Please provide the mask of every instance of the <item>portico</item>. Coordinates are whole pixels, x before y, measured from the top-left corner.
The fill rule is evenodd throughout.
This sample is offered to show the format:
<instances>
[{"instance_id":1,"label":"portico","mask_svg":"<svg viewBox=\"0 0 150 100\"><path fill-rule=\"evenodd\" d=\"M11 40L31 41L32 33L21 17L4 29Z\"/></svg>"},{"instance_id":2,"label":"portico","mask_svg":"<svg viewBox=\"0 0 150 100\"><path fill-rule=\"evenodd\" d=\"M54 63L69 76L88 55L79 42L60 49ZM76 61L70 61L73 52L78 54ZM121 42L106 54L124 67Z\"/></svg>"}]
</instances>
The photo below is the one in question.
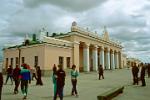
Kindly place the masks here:
<instances>
[{"instance_id":1,"label":"portico","mask_svg":"<svg viewBox=\"0 0 150 100\"><path fill-rule=\"evenodd\" d=\"M78 26L76 22L73 22L72 24L71 31L71 35L67 37L69 38L63 37L59 37L59 39L63 39L68 40L68 39L72 41L78 41L79 45L78 43L79 46L76 46L79 48L74 48L75 50L79 49L79 59L78 63L80 71L87 71L85 72L93 71L97 71L100 64L102 65L104 69L108 69L108 70L112 69L122 68L121 63L121 54L122 46L120 44L109 39L109 36L107 31L105 27L104 29L102 38L95 33L91 32L88 30L82 28Z\"/></svg>"}]
</instances>

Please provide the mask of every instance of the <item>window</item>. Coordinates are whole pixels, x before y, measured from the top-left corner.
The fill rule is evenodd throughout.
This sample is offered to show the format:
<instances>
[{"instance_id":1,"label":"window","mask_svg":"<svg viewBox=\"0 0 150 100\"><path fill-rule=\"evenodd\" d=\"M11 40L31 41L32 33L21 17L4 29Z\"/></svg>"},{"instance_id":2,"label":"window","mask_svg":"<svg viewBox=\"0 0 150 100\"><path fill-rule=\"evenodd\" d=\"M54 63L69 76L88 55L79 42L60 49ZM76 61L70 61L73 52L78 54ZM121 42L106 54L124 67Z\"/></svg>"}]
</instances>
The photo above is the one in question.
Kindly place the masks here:
<instances>
[{"instance_id":1,"label":"window","mask_svg":"<svg viewBox=\"0 0 150 100\"><path fill-rule=\"evenodd\" d=\"M59 66L60 64L63 68L63 57L61 56L59 56Z\"/></svg>"},{"instance_id":2,"label":"window","mask_svg":"<svg viewBox=\"0 0 150 100\"><path fill-rule=\"evenodd\" d=\"M6 58L6 64L5 68L8 68L8 58Z\"/></svg>"},{"instance_id":3,"label":"window","mask_svg":"<svg viewBox=\"0 0 150 100\"><path fill-rule=\"evenodd\" d=\"M11 58L11 62L10 63L13 68L13 58Z\"/></svg>"},{"instance_id":4,"label":"window","mask_svg":"<svg viewBox=\"0 0 150 100\"><path fill-rule=\"evenodd\" d=\"M35 56L34 59L34 65L37 66L38 64L38 56Z\"/></svg>"},{"instance_id":5,"label":"window","mask_svg":"<svg viewBox=\"0 0 150 100\"><path fill-rule=\"evenodd\" d=\"M26 58L22 57L22 64L25 63L25 59Z\"/></svg>"},{"instance_id":6,"label":"window","mask_svg":"<svg viewBox=\"0 0 150 100\"><path fill-rule=\"evenodd\" d=\"M16 57L16 65L20 64L19 63L19 59L20 58Z\"/></svg>"},{"instance_id":7,"label":"window","mask_svg":"<svg viewBox=\"0 0 150 100\"><path fill-rule=\"evenodd\" d=\"M67 68L70 68L70 57L67 57L66 60Z\"/></svg>"}]
</instances>

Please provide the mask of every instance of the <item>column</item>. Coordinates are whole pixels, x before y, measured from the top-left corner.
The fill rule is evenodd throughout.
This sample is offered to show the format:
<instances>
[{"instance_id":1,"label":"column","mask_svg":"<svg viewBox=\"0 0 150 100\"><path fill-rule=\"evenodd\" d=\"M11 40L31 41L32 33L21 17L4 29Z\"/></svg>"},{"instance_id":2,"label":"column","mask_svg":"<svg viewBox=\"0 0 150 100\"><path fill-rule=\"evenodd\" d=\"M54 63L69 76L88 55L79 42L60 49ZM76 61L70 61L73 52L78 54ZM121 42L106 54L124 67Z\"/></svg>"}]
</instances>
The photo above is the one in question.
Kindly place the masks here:
<instances>
[{"instance_id":1,"label":"column","mask_svg":"<svg viewBox=\"0 0 150 100\"><path fill-rule=\"evenodd\" d=\"M101 47L100 53L99 57L100 55L100 64L102 65L103 69L105 69L104 60L104 49L105 48Z\"/></svg>"},{"instance_id":2,"label":"column","mask_svg":"<svg viewBox=\"0 0 150 100\"><path fill-rule=\"evenodd\" d=\"M97 71L98 67L98 62L97 51L97 47L96 45L92 51L93 59L93 70L96 71Z\"/></svg>"},{"instance_id":3,"label":"column","mask_svg":"<svg viewBox=\"0 0 150 100\"><path fill-rule=\"evenodd\" d=\"M115 68L114 57L114 51L112 51L111 54L111 69L114 69Z\"/></svg>"},{"instance_id":4,"label":"column","mask_svg":"<svg viewBox=\"0 0 150 100\"><path fill-rule=\"evenodd\" d=\"M116 52L114 52L114 65L116 70L117 68L117 61L116 63L117 59Z\"/></svg>"},{"instance_id":5,"label":"column","mask_svg":"<svg viewBox=\"0 0 150 100\"><path fill-rule=\"evenodd\" d=\"M116 52L116 68L119 68L119 58L118 60L119 56L118 58L118 52Z\"/></svg>"},{"instance_id":6,"label":"column","mask_svg":"<svg viewBox=\"0 0 150 100\"><path fill-rule=\"evenodd\" d=\"M74 48L73 52L74 50L73 55L73 64L75 64L77 68L78 71L79 69L79 42L75 41L77 42L74 42Z\"/></svg>"},{"instance_id":7,"label":"column","mask_svg":"<svg viewBox=\"0 0 150 100\"><path fill-rule=\"evenodd\" d=\"M88 71L90 71L89 62L89 45L86 45L83 50L83 59L84 71L90 72Z\"/></svg>"},{"instance_id":8,"label":"column","mask_svg":"<svg viewBox=\"0 0 150 100\"><path fill-rule=\"evenodd\" d=\"M110 69L110 49L108 47L106 57L107 61L107 65L106 68L109 69Z\"/></svg>"},{"instance_id":9,"label":"column","mask_svg":"<svg viewBox=\"0 0 150 100\"><path fill-rule=\"evenodd\" d=\"M120 51L118 55L119 59L118 57L119 61L118 59L119 63L119 68L122 68L122 56Z\"/></svg>"}]
</instances>

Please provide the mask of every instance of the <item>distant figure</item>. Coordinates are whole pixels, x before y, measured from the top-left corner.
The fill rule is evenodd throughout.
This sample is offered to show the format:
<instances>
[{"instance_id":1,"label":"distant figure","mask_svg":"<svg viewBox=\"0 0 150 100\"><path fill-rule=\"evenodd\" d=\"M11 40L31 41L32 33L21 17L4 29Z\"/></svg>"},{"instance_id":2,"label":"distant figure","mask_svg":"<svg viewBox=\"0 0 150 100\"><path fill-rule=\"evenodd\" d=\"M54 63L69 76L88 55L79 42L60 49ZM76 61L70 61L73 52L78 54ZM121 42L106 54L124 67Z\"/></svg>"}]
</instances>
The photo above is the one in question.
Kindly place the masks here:
<instances>
[{"instance_id":1,"label":"distant figure","mask_svg":"<svg viewBox=\"0 0 150 100\"><path fill-rule=\"evenodd\" d=\"M147 67L148 78L150 78L150 64L148 64Z\"/></svg>"},{"instance_id":2,"label":"distant figure","mask_svg":"<svg viewBox=\"0 0 150 100\"><path fill-rule=\"evenodd\" d=\"M37 79L36 74L36 67L38 66L33 66L35 67L31 70L32 72L32 80Z\"/></svg>"},{"instance_id":3,"label":"distant figure","mask_svg":"<svg viewBox=\"0 0 150 100\"><path fill-rule=\"evenodd\" d=\"M3 81L3 76L1 71L0 74L0 100L1 100L2 91Z\"/></svg>"},{"instance_id":4,"label":"distant figure","mask_svg":"<svg viewBox=\"0 0 150 100\"><path fill-rule=\"evenodd\" d=\"M27 69L27 65L25 63L22 67L20 74L21 78L20 76L21 80L21 89L23 96L24 94L23 100L25 100L27 98L28 88L28 83L31 83L31 76L30 71L31 70Z\"/></svg>"},{"instance_id":5,"label":"distant figure","mask_svg":"<svg viewBox=\"0 0 150 100\"><path fill-rule=\"evenodd\" d=\"M133 67L132 65L132 69L133 81L133 85L137 84L138 86L138 74L139 70L137 66L136 67L136 63L134 63Z\"/></svg>"},{"instance_id":6,"label":"distant figure","mask_svg":"<svg viewBox=\"0 0 150 100\"><path fill-rule=\"evenodd\" d=\"M21 69L20 69L18 65L16 65L16 67L13 71L13 78L15 82L14 94L17 94L18 93L18 89L20 81L19 78Z\"/></svg>"},{"instance_id":7,"label":"distant figure","mask_svg":"<svg viewBox=\"0 0 150 100\"><path fill-rule=\"evenodd\" d=\"M54 89L54 96L55 96L57 88L57 68L55 64L54 63L53 69L53 73L52 78Z\"/></svg>"},{"instance_id":8,"label":"distant figure","mask_svg":"<svg viewBox=\"0 0 150 100\"><path fill-rule=\"evenodd\" d=\"M141 65L142 69L141 67L141 72L140 79L141 77L142 86L146 86L145 79L145 67L142 63Z\"/></svg>"},{"instance_id":9,"label":"distant figure","mask_svg":"<svg viewBox=\"0 0 150 100\"><path fill-rule=\"evenodd\" d=\"M12 86L13 84L13 76L12 78L13 69L11 65L7 68L7 77L5 82L5 86L6 85L9 78L11 79Z\"/></svg>"},{"instance_id":10,"label":"distant figure","mask_svg":"<svg viewBox=\"0 0 150 100\"><path fill-rule=\"evenodd\" d=\"M56 100L57 98L57 93L59 95L60 99L61 100L63 100L63 89L65 84L65 80L66 74L61 65L58 65L58 69L59 68L56 74L57 76L57 85L56 94L54 95L54 99L52 100Z\"/></svg>"},{"instance_id":11,"label":"distant figure","mask_svg":"<svg viewBox=\"0 0 150 100\"><path fill-rule=\"evenodd\" d=\"M71 75L72 89L71 95L75 95L78 96L78 93L76 88L77 82L77 78L79 74L77 70L76 71L76 66L74 65L72 65Z\"/></svg>"},{"instance_id":12,"label":"distant figure","mask_svg":"<svg viewBox=\"0 0 150 100\"><path fill-rule=\"evenodd\" d=\"M43 83L41 79L41 70L39 66L37 66L37 80L36 85L43 85Z\"/></svg>"},{"instance_id":13,"label":"distant figure","mask_svg":"<svg viewBox=\"0 0 150 100\"><path fill-rule=\"evenodd\" d=\"M98 70L99 76L99 80L100 80L102 75L103 80L104 78L103 71L104 73L102 65L99 65Z\"/></svg>"}]
</instances>

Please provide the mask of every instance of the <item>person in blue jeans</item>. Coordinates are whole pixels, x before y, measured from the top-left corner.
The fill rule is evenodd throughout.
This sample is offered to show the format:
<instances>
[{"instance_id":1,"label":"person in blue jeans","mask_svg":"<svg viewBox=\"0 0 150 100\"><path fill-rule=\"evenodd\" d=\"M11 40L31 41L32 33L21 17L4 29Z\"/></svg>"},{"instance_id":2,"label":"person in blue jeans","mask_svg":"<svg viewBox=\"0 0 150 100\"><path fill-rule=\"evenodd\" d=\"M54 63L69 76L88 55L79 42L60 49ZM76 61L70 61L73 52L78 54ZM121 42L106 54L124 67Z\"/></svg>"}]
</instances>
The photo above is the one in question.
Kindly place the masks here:
<instances>
[{"instance_id":1,"label":"person in blue jeans","mask_svg":"<svg viewBox=\"0 0 150 100\"><path fill-rule=\"evenodd\" d=\"M31 70L27 69L27 65L25 63L22 67L20 74L21 82L21 89L23 96L24 94L23 100L27 98L28 88L28 83L32 82L31 81L31 76L30 71Z\"/></svg>"},{"instance_id":2,"label":"person in blue jeans","mask_svg":"<svg viewBox=\"0 0 150 100\"><path fill-rule=\"evenodd\" d=\"M76 65L72 65L71 75L72 89L71 95L76 95L78 98L78 93L76 88L77 84L77 78L79 74L77 70L76 69Z\"/></svg>"},{"instance_id":3,"label":"person in blue jeans","mask_svg":"<svg viewBox=\"0 0 150 100\"><path fill-rule=\"evenodd\" d=\"M7 69L7 77L5 82L5 86L6 85L9 78L11 79L11 82L13 86L13 76L12 78L13 69L11 65L9 65L9 67Z\"/></svg>"},{"instance_id":4,"label":"person in blue jeans","mask_svg":"<svg viewBox=\"0 0 150 100\"><path fill-rule=\"evenodd\" d=\"M62 65L58 65L58 69L59 68L57 72L56 71L57 79L57 84L56 89L57 87L56 91L56 95L55 93L53 100L56 100L57 99L57 95L59 95L60 100L63 100L63 91L65 83L65 80L66 74L62 67Z\"/></svg>"}]
</instances>

